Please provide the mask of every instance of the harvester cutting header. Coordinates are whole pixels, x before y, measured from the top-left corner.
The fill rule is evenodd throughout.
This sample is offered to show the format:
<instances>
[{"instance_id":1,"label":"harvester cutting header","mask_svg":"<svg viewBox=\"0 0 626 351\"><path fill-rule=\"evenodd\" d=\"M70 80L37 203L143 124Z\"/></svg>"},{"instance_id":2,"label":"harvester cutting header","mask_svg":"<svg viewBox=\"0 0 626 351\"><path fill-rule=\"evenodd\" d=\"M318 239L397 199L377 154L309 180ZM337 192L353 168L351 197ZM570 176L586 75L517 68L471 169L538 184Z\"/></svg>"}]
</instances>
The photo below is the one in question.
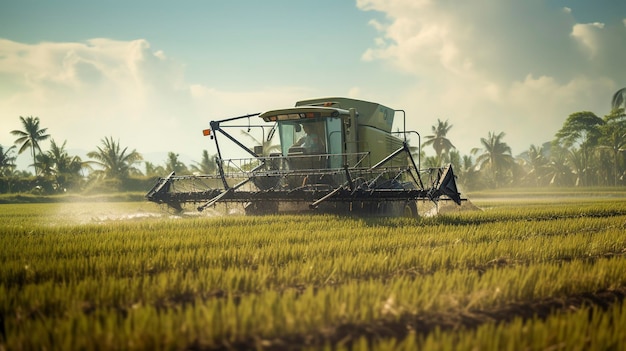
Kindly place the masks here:
<instances>
[{"instance_id":1,"label":"harvester cutting header","mask_svg":"<svg viewBox=\"0 0 626 351\"><path fill-rule=\"evenodd\" d=\"M294 107L212 121L204 133L214 140L217 153L217 174L182 176L173 173L159 180L146 196L151 201L169 206L180 211L186 203L195 203L199 211L218 204L234 205L241 204L247 214L267 214L313 210L323 212L390 216L417 216L417 201L428 200L435 202L444 199L460 204L461 200L451 167L420 169L419 151L416 162L408 141L410 135L420 136L416 131L406 131L405 111L392 109L376 103L347 98L332 97L299 101ZM262 128L264 141L270 142L277 131L280 139L279 152L267 153L261 145L251 149L227 132L226 128ZM245 159L224 159L220 142L224 136L252 156ZM395 115L402 115L402 131L392 132ZM251 125L249 120L257 116L266 123ZM247 118L248 125L235 124Z\"/></svg>"}]
</instances>

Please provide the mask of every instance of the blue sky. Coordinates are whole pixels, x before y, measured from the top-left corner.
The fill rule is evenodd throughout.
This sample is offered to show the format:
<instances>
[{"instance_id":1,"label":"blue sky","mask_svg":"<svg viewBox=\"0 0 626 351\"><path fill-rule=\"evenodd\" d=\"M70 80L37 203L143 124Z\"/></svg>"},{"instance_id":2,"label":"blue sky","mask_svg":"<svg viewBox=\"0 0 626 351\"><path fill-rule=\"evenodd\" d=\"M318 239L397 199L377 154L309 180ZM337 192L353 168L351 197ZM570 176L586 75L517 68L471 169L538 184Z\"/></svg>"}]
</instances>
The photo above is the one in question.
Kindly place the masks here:
<instances>
[{"instance_id":1,"label":"blue sky","mask_svg":"<svg viewBox=\"0 0 626 351\"><path fill-rule=\"evenodd\" d=\"M587 109L601 116L608 112L611 93L626 85L626 2L620 0L578 1L550 0L515 1L511 0L431 1L426 0L206 1L1 1L0 11L0 145L12 145L14 138L8 131L20 128L18 116L38 116L58 143L67 140L67 147L78 152L93 151L103 137L111 136L144 154L152 162L162 162L167 151L179 152L186 162L199 159L203 148L214 154L214 146L200 134L210 120L293 105L296 100L322 96L347 96L379 102L394 108L407 110L407 126L427 136L438 118L454 125L448 136L464 155L491 131L507 133L505 139L517 155L529 146L550 140L570 113ZM26 152L18 157L21 165L29 163Z\"/></svg>"},{"instance_id":2,"label":"blue sky","mask_svg":"<svg viewBox=\"0 0 626 351\"><path fill-rule=\"evenodd\" d=\"M325 76L310 72L327 72L347 71L346 74L355 74L353 63L358 63L361 53L371 45L376 32L368 23L369 19L382 16L358 10L353 1L247 1L236 0L232 1L114 1L100 2L68 1L56 2L42 1L32 5L13 5L15 15L4 13L1 33L10 33L8 39L34 44L42 41L61 42L82 42L94 38L108 38L125 41L146 39L154 51L161 50L169 57L185 65L189 81L219 82L220 86L229 89L241 89L244 85L262 86L306 80L306 84L320 84ZM326 52L318 53L319 47L324 47Z\"/></svg>"}]
</instances>

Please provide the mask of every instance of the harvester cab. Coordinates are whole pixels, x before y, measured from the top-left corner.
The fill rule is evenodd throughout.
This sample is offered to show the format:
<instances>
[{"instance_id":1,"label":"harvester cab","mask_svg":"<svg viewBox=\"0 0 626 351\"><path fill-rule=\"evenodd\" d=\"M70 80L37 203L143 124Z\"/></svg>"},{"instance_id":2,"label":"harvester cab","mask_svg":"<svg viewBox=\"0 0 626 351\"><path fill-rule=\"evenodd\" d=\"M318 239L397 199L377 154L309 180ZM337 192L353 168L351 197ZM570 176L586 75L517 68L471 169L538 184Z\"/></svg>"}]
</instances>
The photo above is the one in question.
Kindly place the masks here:
<instances>
[{"instance_id":1,"label":"harvester cab","mask_svg":"<svg viewBox=\"0 0 626 351\"><path fill-rule=\"evenodd\" d=\"M404 119L403 130L393 133L392 128L397 111L404 117L404 111L391 109L376 103L353 99L336 97L298 101L294 107L214 121L204 133L214 139L217 152L217 174L186 176L172 174L159 180L146 196L150 201L166 204L179 211L184 203L200 203L199 210L221 203L228 204L241 203L248 214L260 214L304 211L313 209L324 212L393 216L404 215L417 216L417 201L426 200L437 202L441 199L448 199L460 204L461 200L451 166L420 170L419 151L416 161L409 146L408 136L416 131L406 131ZM262 147L248 148L226 131L227 127L242 127L230 123L237 120L259 116L266 124L258 126L265 131L269 124L271 128L265 141L270 142L277 131L281 143L273 148L275 152L268 152ZM223 159L218 136L225 137L251 155L252 159Z\"/></svg>"}]
</instances>

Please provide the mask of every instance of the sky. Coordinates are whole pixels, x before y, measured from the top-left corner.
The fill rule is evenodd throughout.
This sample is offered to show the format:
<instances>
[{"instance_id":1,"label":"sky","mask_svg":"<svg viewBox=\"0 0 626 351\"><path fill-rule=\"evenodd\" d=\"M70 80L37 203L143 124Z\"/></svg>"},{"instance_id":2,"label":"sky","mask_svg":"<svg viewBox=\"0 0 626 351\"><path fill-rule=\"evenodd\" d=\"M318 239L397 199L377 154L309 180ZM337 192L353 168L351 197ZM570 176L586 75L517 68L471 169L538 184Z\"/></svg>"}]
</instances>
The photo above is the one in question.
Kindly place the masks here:
<instances>
[{"instance_id":1,"label":"sky","mask_svg":"<svg viewBox=\"0 0 626 351\"><path fill-rule=\"evenodd\" d=\"M406 110L407 128L427 137L439 119L453 125L447 136L463 155L481 146L480 140L490 132L503 133L514 155L552 139L570 113L589 110L601 117L609 113L612 94L626 85L626 0L464 0L292 0L166 1L0 0L0 146L9 147L16 138L9 131L22 128L18 116L38 116L42 125L59 145L67 140L66 149L82 157L99 146L103 137L111 137L157 164L164 164L167 152L176 152L184 162L200 161L202 150L216 153L213 142L201 134L210 121L291 106L298 100L329 96L343 96L378 102L391 108ZM19 169L25 169L32 162L27 152L18 156ZM226 144L225 156L244 156ZM247 140L239 132L232 135Z\"/></svg>"}]
</instances>

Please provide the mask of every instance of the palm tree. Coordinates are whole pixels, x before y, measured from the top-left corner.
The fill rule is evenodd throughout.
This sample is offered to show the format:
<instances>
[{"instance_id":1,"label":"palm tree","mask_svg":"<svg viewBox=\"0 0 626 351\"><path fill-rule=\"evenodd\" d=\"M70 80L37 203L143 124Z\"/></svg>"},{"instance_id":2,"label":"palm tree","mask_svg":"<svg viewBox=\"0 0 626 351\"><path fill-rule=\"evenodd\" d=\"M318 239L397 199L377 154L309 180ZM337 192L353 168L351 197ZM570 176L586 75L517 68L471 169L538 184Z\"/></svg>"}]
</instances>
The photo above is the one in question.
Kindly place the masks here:
<instances>
[{"instance_id":1,"label":"palm tree","mask_svg":"<svg viewBox=\"0 0 626 351\"><path fill-rule=\"evenodd\" d=\"M51 145L50 149L46 154L53 164L53 171L59 187L64 189L78 183L82 176L81 172L84 168L88 168L88 164L82 161L80 157L76 156L70 156L65 149L66 141L64 141L62 145L58 145L54 140L51 140Z\"/></svg>"},{"instance_id":2,"label":"palm tree","mask_svg":"<svg viewBox=\"0 0 626 351\"><path fill-rule=\"evenodd\" d=\"M15 149L15 145L10 147L5 150L1 144L0 146L0 176L10 176L13 172L16 166L15 164L16 156L13 156L13 150Z\"/></svg>"},{"instance_id":3,"label":"palm tree","mask_svg":"<svg viewBox=\"0 0 626 351\"><path fill-rule=\"evenodd\" d=\"M257 145L262 147L262 156L268 156L270 153L275 152L280 152L281 150L280 145L272 145L272 143L273 139L266 140L260 141L248 132L242 130L241 133L245 136L250 139Z\"/></svg>"},{"instance_id":4,"label":"palm tree","mask_svg":"<svg viewBox=\"0 0 626 351\"><path fill-rule=\"evenodd\" d=\"M126 178L132 174L139 174L140 172L134 165L138 163L142 160L142 156L134 149L129 152L127 147L122 148L119 142L114 141L112 137L101 139L102 147L97 147L97 150L89 152L87 156L95 160L91 162L103 168L94 172L96 175L103 175L107 178L122 179Z\"/></svg>"},{"instance_id":5,"label":"palm tree","mask_svg":"<svg viewBox=\"0 0 626 351\"><path fill-rule=\"evenodd\" d=\"M626 122L620 114L620 109L613 109L611 114L604 117L605 124L601 126L602 135L600 138L600 142L599 149L607 150L611 153L613 166L613 185L617 185L619 176L621 174L619 158L619 153L626 151Z\"/></svg>"},{"instance_id":6,"label":"palm tree","mask_svg":"<svg viewBox=\"0 0 626 351\"><path fill-rule=\"evenodd\" d=\"M475 154L482 150L484 152L476 158L476 165L481 169L485 168L490 170L491 176L491 180L496 188L500 185L506 174L515 164L514 158L511 153L511 148L505 143L502 140L506 133L502 132L496 135L493 131L489 133L487 138L481 138L482 149L476 148L472 149L470 153Z\"/></svg>"},{"instance_id":7,"label":"palm tree","mask_svg":"<svg viewBox=\"0 0 626 351\"><path fill-rule=\"evenodd\" d=\"M619 90L613 95L612 100L612 109L615 110L620 108L625 109L626 109L626 87Z\"/></svg>"},{"instance_id":8,"label":"palm tree","mask_svg":"<svg viewBox=\"0 0 626 351\"><path fill-rule=\"evenodd\" d=\"M547 171L546 175L550 180L548 185L557 186L570 186L579 184L582 175L572 170L569 163L576 163L576 153L569 150L563 150L569 153L559 152L554 153L547 166Z\"/></svg>"},{"instance_id":9,"label":"palm tree","mask_svg":"<svg viewBox=\"0 0 626 351\"><path fill-rule=\"evenodd\" d=\"M39 175L46 177L53 176L56 172L54 167L55 163L52 157L47 153L41 153L36 156L36 161L34 165L39 171Z\"/></svg>"},{"instance_id":10,"label":"palm tree","mask_svg":"<svg viewBox=\"0 0 626 351\"><path fill-rule=\"evenodd\" d=\"M23 130L14 130L10 133L19 137L15 140L15 144L21 144L18 154L20 154L30 147L33 160L33 165L35 168L35 175L37 175L37 162L35 158L37 150L41 153L40 142L47 140L51 135L46 134L47 128L40 129L40 122L39 117L34 117L30 116L25 118L20 115L20 119L23 126Z\"/></svg>"},{"instance_id":11,"label":"palm tree","mask_svg":"<svg viewBox=\"0 0 626 351\"><path fill-rule=\"evenodd\" d=\"M453 126L447 122L449 121L442 122L439 118L437 124L432 126L433 135L426 136L427 141L422 144L422 147L432 145L438 159L442 161L442 155L447 155L451 149L455 148L455 147L446 136L449 131Z\"/></svg>"},{"instance_id":12,"label":"palm tree","mask_svg":"<svg viewBox=\"0 0 626 351\"><path fill-rule=\"evenodd\" d=\"M527 183L532 183L533 186L539 186L544 184L544 180L546 177L549 160L547 159L545 149L550 144L548 143L541 146L531 145L528 150L523 153L522 156L523 162L527 169L527 172L524 179Z\"/></svg>"},{"instance_id":13,"label":"palm tree","mask_svg":"<svg viewBox=\"0 0 626 351\"><path fill-rule=\"evenodd\" d=\"M481 187L484 182L482 182L481 177L478 176L478 172L472 156L468 155L464 155L461 161L461 165L459 169L455 170L455 173L458 177L461 185L468 190L477 189Z\"/></svg>"},{"instance_id":14,"label":"palm tree","mask_svg":"<svg viewBox=\"0 0 626 351\"><path fill-rule=\"evenodd\" d=\"M202 157L200 162L195 162L195 164L191 166L192 171L202 174L214 174L217 169L217 155L210 156L207 150L203 150Z\"/></svg>"},{"instance_id":15,"label":"palm tree","mask_svg":"<svg viewBox=\"0 0 626 351\"><path fill-rule=\"evenodd\" d=\"M457 150L451 150L449 153L449 162L452 166L454 170L460 170L462 166L462 157L459 151Z\"/></svg>"},{"instance_id":16,"label":"palm tree","mask_svg":"<svg viewBox=\"0 0 626 351\"><path fill-rule=\"evenodd\" d=\"M153 164L153 163L146 161L145 163L144 161L145 169L145 175L150 177L159 176L164 176L166 172L163 166L158 166Z\"/></svg>"},{"instance_id":17,"label":"palm tree","mask_svg":"<svg viewBox=\"0 0 626 351\"><path fill-rule=\"evenodd\" d=\"M175 172L175 173L180 175L181 174L188 173L188 171L186 165L178 159L179 155L173 152L169 152L168 157L165 164L165 169L166 173L168 173Z\"/></svg>"},{"instance_id":18,"label":"palm tree","mask_svg":"<svg viewBox=\"0 0 626 351\"><path fill-rule=\"evenodd\" d=\"M606 124L603 119L588 111L581 111L569 115L561 129L556 134L552 145L562 145L567 148L579 147L580 151L583 173L578 175L583 183L579 184L585 186L592 184L592 178L591 165L593 164L596 153L593 152L601 135L602 125Z\"/></svg>"},{"instance_id":19,"label":"palm tree","mask_svg":"<svg viewBox=\"0 0 626 351\"><path fill-rule=\"evenodd\" d=\"M424 168L439 168L442 162L440 157L436 156L428 156L423 159L421 166Z\"/></svg>"},{"instance_id":20,"label":"palm tree","mask_svg":"<svg viewBox=\"0 0 626 351\"><path fill-rule=\"evenodd\" d=\"M82 169L87 167L87 164L81 160L81 158L77 156L70 156L65 149L66 141L64 141L62 145L59 146L54 140L51 140L51 145L50 150L46 153L51 157L54 162L55 173L60 174L74 176L80 176Z\"/></svg>"}]
</instances>

